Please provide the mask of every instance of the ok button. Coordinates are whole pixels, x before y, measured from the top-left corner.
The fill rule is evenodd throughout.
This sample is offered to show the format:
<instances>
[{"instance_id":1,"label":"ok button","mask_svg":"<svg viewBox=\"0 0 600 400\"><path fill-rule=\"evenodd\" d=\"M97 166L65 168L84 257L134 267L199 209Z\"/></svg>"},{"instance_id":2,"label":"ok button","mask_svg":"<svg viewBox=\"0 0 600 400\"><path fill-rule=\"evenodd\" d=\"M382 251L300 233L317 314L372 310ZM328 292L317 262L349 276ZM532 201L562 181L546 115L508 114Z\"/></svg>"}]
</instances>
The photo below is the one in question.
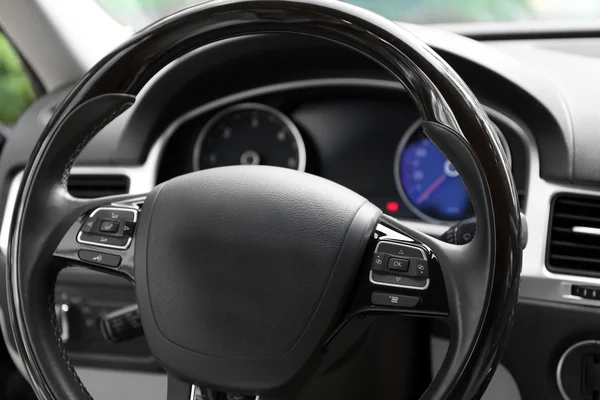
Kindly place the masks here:
<instances>
[{"instance_id":1,"label":"ok button","mask_svg":"<svg viewBox=\"0 0 600 400\"><path fill-rule=\"evenodd\" d=\"M389 270L404 272L408 271L409 265L409 260L397 258L390 258L387 266Z\"/></svg>"}]
</instances>

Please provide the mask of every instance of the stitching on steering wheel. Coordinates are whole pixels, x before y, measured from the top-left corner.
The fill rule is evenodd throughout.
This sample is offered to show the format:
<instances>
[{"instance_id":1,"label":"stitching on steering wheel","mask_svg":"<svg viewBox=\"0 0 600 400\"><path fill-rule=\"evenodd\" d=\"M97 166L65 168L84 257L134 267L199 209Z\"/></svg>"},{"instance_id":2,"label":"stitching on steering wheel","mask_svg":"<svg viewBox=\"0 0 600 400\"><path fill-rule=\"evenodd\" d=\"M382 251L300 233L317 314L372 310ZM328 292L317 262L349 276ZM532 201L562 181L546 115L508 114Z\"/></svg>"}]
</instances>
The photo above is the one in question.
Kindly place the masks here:
<instances>
[{"instance_id":1,"label":"stitching on steering wheel","mask_svg":"<svg viewBox=\"0 0 600 400\"><path fill-rule=\"evenodd\" d=\"M51 283L51 289L48 300L49 309L53 333L57 342L63 360L76 383L81 391L88 400L93 400L93 398L87 390L78 375L71 362L61 338L57 321L55 306L55 289L58 272Z\"/></svg>"},{"instance_id":2,"label":"stitching on steering wheel","mask_svg":"<svg viewBox=\"0 0 600 400\"><path fill-rule=\"evenodd\" d=\"M87 400L94 400L85 387L71 362L61 338L57 321L54 296L57 274L52 282L48 302L49 309L51 320L52 329L63 360L77 385ZM68 179L72 166L79 155L92 138L103 128L126 109L134 103L128 102L116 108L112 112L90 131L76 148L66 164L61 180L61 184L66 190Z\"/></svg>"},{"instance_id":3,"label":"stitching on steering wheel","mask_svg":"<svg viewBox=\"0 0 600 400\"><path fill-rule=\"evenodd\" d=\"M66 189L69 175L73 165L75 161L79 155L92 138L103 128L115 118L128 108L134 103L128 102L118 107L112 112L97 125L93 128L91 132L87 134L81 142L76 148L71 156L67 162L63 173L61 181L61 185Z\"/></svg>"}]
</instances>

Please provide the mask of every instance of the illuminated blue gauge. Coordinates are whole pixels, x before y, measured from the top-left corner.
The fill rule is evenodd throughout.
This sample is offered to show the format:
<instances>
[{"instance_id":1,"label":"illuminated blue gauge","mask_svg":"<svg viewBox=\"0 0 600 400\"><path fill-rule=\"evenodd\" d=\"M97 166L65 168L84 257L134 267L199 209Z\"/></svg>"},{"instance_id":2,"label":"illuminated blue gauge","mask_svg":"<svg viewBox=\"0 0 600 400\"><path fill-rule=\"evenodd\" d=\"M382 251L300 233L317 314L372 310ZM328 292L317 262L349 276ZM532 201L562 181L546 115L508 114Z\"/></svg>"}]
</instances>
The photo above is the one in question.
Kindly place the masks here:
<instances>
[{"instance_id":1,"label":"illuminated blue gauge","mask_svg":"<svg viewBox=\"0 0 600 400\"><path fill-rule=\"evenodd\" d=\"M437 222L444 221L449 222L461 220L472 216L473 210L468 192L463 182L455 168L444 155L423 132L420 121L412 126L403 137L397 149L394 167L394 173L398 190L400 195L408 207L418 216L424 220L431 222Z\"/></svg>"}]
</instances>

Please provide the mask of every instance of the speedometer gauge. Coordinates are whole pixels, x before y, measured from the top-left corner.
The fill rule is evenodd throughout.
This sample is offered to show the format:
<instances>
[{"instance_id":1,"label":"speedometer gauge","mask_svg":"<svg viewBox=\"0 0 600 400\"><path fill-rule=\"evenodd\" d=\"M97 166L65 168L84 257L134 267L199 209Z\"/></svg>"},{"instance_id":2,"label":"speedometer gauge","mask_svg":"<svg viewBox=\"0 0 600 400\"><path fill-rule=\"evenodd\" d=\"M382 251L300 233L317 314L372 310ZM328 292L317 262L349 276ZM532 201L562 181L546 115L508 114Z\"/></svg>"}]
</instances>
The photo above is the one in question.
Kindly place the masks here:
<instances>
[{"instance_id":1,"label":"speedometer gauge","mask_svg":"<svg viewBox=\"0 0 600 400\"><path fill-rule=\"evenodd\" d=\"M197 139L194 150L194 166L196 170L233 165L268 165L296 169L303 172L306 165L306 152L303 140L298 129L288 117L279 111L267 105L255 103L244 103L227 108L217 114L207 122Z\"/></svg>"},{"instance_id":2,"label":"speedometer gauge","mask_svg":"<svg viewBox=\"0 0 600 400\"><path fill-rule=\"evenodd\" d=\"M420 121L413 125L405 135L399 145L395 156L394 170L396 185L401 196L411 210L422 219L433 222L440 221L455 221L463 219L472 215L472 208L468 192L462 180L454 167L445 156L423 132Z\"/></svg>"}]
</instances>

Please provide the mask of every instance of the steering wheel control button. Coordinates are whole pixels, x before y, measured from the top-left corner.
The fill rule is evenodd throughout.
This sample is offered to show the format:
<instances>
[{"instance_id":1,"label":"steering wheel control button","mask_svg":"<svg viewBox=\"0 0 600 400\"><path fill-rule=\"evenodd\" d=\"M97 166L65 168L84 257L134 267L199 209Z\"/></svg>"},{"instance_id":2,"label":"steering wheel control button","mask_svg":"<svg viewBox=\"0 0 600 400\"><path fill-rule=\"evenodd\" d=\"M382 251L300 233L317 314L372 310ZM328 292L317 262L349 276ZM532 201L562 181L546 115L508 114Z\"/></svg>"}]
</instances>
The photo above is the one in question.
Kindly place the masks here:
<instances>
[{"instance_id":1,"label":"steering wheel control button","mask_svg":"<svg viewBox=\"0 0 600 400\"><path fill-rule=\"evenodd\" d=\"M377 244L371 265L371 270L375 272L381 272L389 275L386 282L380 284L392 284L391 280L396 280L395 276L400 275L405 278L416 278L425 279L429 278L429 269L425 251L417 246L384 241ZM426 286L423 280L418 284L414 284L408 279L410 287L417 286Z\"/></svg>"},{"instance_id":2,"label":"steering wheel control button","mask_svg":"<svg viewBox=\"0 0 600 400\"><path fill-rule=\"evenodd\" d=\"M79 250L78 254L80 259L90 263L113 268L117 268L121 262L121 257L116 255L109 254L88 250Z\"/></svg>"},{"instance_id":3,"label":"steering wheel control button","mask_svg":"<svg viewBox=\"0 0 600 400\"><path fill-rule=\"evenodd\" d=\"M120 223L116 221L108 220L102 220L100 226L99 230L100 232L109 233L116 233L118 232L120 227Z\"/></svg>"},{"instance_id":4,"label":"steering wheel control button","mask_svg":"<svg viewBox=\"0 0 600 400\"><path fill-rule=\"evenodd\" d=\"M81 227L81 232L85 232L88 233L92 231L97 220L97 218L92 217L88 217L84 223Z\"/></svg>"},{"instance_id":5,"label":"steering wheel control button","mask_svg":"<svg viewBox=\"0 0 600 400\"><path fill-rule=\"evenodd\" d=\"M410 263L410 260L398 258L390 258L387 265L387 268L391 270L396 271L404 272L408 271Z\"/></svg>"},{"instance_id":6,"label":"steering wheel control button","mask_svg":"<svg viewBox=\"0 0 600 400\"><path fill-rule=\"evenodd\" d=\"M104 247L120 249L124 249L128 247L131 241L131 238L125 237L119 237L93 234L89 233L80 233L78 239L79 242L81 243Z\"/></svg>"},{"instance_id":7,"label":"steering wheel control button","mask_svg":"<svg viewBox=\"0 0 600 400\"><path fill-rule=\"evenodd\" d=\"M123 223L122 236L128 237L132 237L134 233L136 224L135 223L130 221L127 221Z\"/></svg>"},{"instance_id":8,"label":"steering wheel control button","mask_svg":"<svg viewBox=\"0 0 600 400\"><path fill-rule=\"evenodd\" d=\"M377 246L375 251L378 253L385 253L391 256L398 256L406 258L411 258L426 259L424 251L416 247L411 246L407 245L390 242L382 241Z\"/></svg>"},{"instance_id":9,"label":"steering wheel control button","mask_svg":"<svg viewBox=\"0 0 600 400\"><path fill-rule=\"evenodd\" d=\"M91 216L97 217L97 218L105 220L109 220L126 221L136 222L137 218L137 211L132 209L105 208L99 208L93 212Z\"/></svg>"},{"instance_id":10,"label":"steering wheel control button","mask_svg":"<svg viewBox=\"0 0 600 400\"><path fill-rule=\"evenodd\" d=\"M392 307L406 308L410 308L414 307L418 305L420 301L419 297L394 294L377 292L371 293L371 301L373 305Z\"/></svg>"},{"instance_id":11,"label":"steering wheel control button","mask_svg":"<svg viewBox=\"0 0 600 400\"><path fill-rule=\"evenodd\" d=\"M429 278L429 270L427 261L423 260L424 261L417 261L415 264L416 276L420 277L421 278Z\"/></svg>"},{"instance_id":12,"label":"steering wheel control button","mask_svg":"<svg viewBox=\"0 0 600 400\"><path fill-rule=\"evenodd\" d=\"M386 254L380 253L375 253L371 264L371 269L381 271L385 270L386 265L386 261L388 257Z\"/></svg>"},{"instance_id":13,"label":"steering wheel control button","mask_svg":"<svg viewBox=\"0 0 600 400\"><path fill-rule=\"evenodd\" d=\"M83 224L77 237L77 242L85 244L123 250L128 248L131 243L138 215L138 210L133 209L110 207L102 207L93 211L89 218Z\"/></svg>"},{"instance_id":14,"label":"steering wheel control button","mask_svg":"<svg viewBox=\"0 0 600 400\"><path fill-rule=\"evenodd\" d=\"M380 285L412 289L421 290L426 290L429 286L429 279L416 278L414 277L398 275L376 271L370 271L370 279L371 283Z\"/></svg>"}]
</instances>

